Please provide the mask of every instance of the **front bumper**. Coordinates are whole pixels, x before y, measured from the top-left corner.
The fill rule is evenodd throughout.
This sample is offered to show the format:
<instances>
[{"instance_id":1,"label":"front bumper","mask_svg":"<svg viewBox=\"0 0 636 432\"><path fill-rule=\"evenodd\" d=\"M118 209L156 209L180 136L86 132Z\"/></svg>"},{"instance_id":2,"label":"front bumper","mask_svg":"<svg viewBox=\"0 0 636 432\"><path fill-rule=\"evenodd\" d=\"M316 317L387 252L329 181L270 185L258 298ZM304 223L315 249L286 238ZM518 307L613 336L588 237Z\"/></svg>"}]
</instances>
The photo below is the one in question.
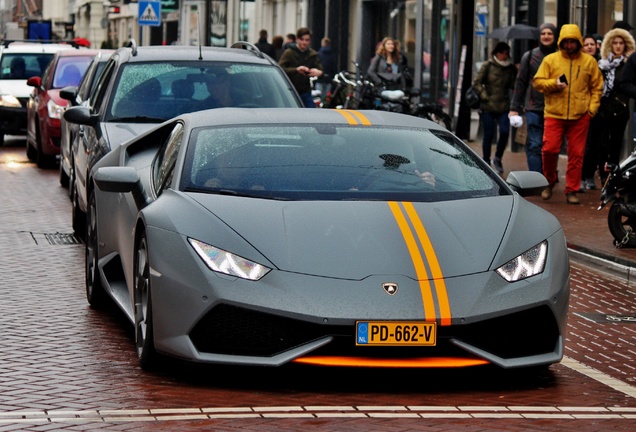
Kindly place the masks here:
<instances>
[{"instance_id":1,"label":"front bumper","mask_svg":"<svg viewBox=\"0 0 636 432\"><path fill-rule=\"evenodd\" d=\"M284 359L292 352L303 353L292 360L301 363L341 366L381 366L388 364L394 367L402 364L411 367L469 366L492 363L502 367L516 367L555 363L562 359L564 338L560 334L558 322L549 307L543 305L467 325L438 326L437 344L431 347L372 347L355 345L355 325L321 325L222 304L210 311L189 334L190 340L199 353L220 359L234 357L243 361L250 357L257 363L266 363L277 358Z\"/></svg>"},{"instance_id":2,"label":"front bumper","mask_svg":"<svg viewBox=\"0 0 636 432\"><path fill-rule=\"evenodd\" d=\"M0 106L0 132L4 134L17 134L19 135L26 134L27 130L27 109L24 105L19 108L13 108ZM23 104L22 99L19 103Z\"/></svg>"}]
</instances>

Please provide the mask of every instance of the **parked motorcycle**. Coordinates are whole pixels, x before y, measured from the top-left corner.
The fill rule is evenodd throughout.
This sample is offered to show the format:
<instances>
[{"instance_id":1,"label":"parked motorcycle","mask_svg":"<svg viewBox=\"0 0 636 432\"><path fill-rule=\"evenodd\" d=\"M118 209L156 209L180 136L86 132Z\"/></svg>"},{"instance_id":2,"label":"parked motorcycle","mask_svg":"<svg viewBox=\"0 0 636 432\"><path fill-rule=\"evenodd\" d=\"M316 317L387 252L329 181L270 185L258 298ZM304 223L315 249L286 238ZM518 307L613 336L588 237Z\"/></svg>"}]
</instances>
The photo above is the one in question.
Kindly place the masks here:
<instances>
[{"instance_id":1,"label":"parked motorcycle","mask_svg":"<svg viewBox=\"0 0 636 432\"><path fill-rule=\"evenodd\" d=\"M601 202L598 208L599 211L611 202L608 215L608 227L614 239L613 243L616 248L629 247L636 247L636 150L618 165L606 163L605 170L608 174L601 193Z\"/></svg>"},{"instance_id":2,"label":"parked motorcycle","mask_svg":"<svg viewBox=\"0 0 636 432\"><path fill-rule=\"evenodd\" d=\"M353 84L353 91L347 94L344 104L344 109L373 109L407 114L431 120L451 130L452 124L451 118L444 111L442 105L434 102L416 102L419 97L419 89L413 88L404 90L400 89L402 78L400 74L377 74L382 82L378 85L366 78L356 80ZM354 64L359 70L359 64Z\"/></svg>"}]
</instances>

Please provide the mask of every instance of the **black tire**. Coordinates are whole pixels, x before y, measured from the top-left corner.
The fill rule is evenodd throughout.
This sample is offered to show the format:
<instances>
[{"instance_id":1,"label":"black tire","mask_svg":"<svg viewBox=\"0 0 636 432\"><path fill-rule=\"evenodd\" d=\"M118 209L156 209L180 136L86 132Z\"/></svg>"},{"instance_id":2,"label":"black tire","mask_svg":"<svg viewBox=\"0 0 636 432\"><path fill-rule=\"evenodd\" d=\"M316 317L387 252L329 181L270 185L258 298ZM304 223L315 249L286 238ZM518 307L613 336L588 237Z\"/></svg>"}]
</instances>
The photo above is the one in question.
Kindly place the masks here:
<instances>
[{"instance_id":1,"label":"black tire","mask_svg":"<svg viewBox=\"0 0 636 432\"><path fill-rule=\"evenodd\" d=\"M107 295L102 285L98 267L99 255L99 245L97 227L97 222L96 205L94 193L90 193L89 208L86 226L85 243L85 251L86 293L87 299L90 305L94 308L99 309L105 306L107 299Z\"/></svg>"},{"instance_id":2,"label":"black tire","mask_svg":"<svg viewBox=\"0 0 636 432\"><path fill-rule=\"evenodd\" d=\"M28 159L29 160L33 162L36 161L37 155L37 150L31 145L30 144L28 139L27 137L26 146L26 155Z\"/></svg>"},{"instance_id":3,"label":"black tire","mask_svg":"<svg viewBox=\"0 0 636 432\"><path fill-rule=\"evenodd\" d=\"M74 163L73 159L71 159L70 164L69 181L68 194L69 198L72 202L75 191L74 192L75 184Z\"/></svg>"},{"instance_id":4,"label":"black tire","mask_svg":"<svg viewBox=\"0 0 636 432\"><path fill-rule=\"evenodd\" d=\"M53 165L54 159L51 155L46 155L43 153L41 141L41 135L39 125L36 119L36 144L37 148L35 157L37 166L42 169L49 168Z\"/></svg>"},{"instance_id":5,"label":"black tire","mask_svg":"<svg viewBox=\"0 0 636 432\"><path fill-rule=\"evenodd\" d=\"M59 181L61 186L67 188L69 187L69 184L70 178L66 173L64 170L63 165L61 162L59 165Z\"/></svg>"},{"instance_id":6,"label":"black tire","mask_svg":"<svg viewBox=\"0 0 636 432\"><path fill-rule=\"evenodd\" d=\"M72 226L74 231L76 235L80 236L81 238L85 238L87 234L87 214L82 211L79 207L77 190L74 180L68 188L71 189L72 217Z\"/></svg>"},{"instance_id":7,"label":"black tire","mask_svg":"<svg viewBox=\"0 0 636 432\"><path fill-rule=\"evenodd\" d=\"M141 368L145 370L150 370L157 366L158 360L158 356L154 344L153 321L151 293L150 266L149 262L148 245L146 236L143 231L136 247L134 269L135 269L134 282L134 305L133 309L134 313L136 349L139 363Z\"/></svg>"},{"instance_id":8,"label":"black tire","mask_svg":"<svg viewBox=\"0 0 636 432\"><path fill-rule=\"evenodd\" d=\"M611 233L614 238L614 245L618 247L636 247L636 218L629 215L629 213L624 207L626 204L620 201L615 201L609 209L608 218L608 226Z\"/></svg>"},{"instance_id":9,"label":"black tire","mask_svg":"<svg viewBox=\"0 0 636 432\"><path fill-rule=\"evenodd\" d=\"M1 148L4 144L4 134L5 136L4 132L0 131L0 146Z\"/></svg>"}]
</instances>

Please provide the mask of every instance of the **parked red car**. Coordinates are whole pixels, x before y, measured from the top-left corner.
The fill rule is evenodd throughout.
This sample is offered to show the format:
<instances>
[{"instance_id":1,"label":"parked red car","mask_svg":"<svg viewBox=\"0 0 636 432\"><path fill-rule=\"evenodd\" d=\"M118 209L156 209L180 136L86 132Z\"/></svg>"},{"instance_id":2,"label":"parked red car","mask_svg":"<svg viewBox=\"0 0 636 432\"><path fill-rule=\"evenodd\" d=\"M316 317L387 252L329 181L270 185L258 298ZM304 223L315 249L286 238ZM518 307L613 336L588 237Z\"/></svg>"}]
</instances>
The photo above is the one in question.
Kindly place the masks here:
<instances>
[{"instance_id":1,"label":"parked red car","mask_svg":"<svg viewBox=\"0 0 636 432\"><path fill-rule=\"evenodd\" d=\"M37 76L28 78L27 85L35 87L27 104L27 129L26 152L29 159L37 162L38 167L47 167L53 165L60 150L61 123L60 118L65 109L67 101L61 98L59 94L60 90L67 86L78 86L90 63L99 50L88 49L74 49L57 52L41 78Z\"/></svg>"}]
</instances>

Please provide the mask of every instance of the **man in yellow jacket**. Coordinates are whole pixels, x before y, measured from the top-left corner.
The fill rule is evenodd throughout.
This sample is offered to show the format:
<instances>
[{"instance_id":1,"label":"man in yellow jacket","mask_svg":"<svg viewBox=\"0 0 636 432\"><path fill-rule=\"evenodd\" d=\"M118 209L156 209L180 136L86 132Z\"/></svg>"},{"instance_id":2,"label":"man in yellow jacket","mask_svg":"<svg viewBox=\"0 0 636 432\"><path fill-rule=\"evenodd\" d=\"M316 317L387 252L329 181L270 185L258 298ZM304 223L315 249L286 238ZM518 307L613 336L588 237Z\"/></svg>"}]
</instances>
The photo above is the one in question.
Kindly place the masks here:
<instances>
[{"instance_id":1,"label":"man in yellow jacket","mask_svg":"<svg viewBox=\"0 0 636 432\"><path fill-rule=\"evenodd\" d=\"M545 57L533 79L533 85L537 91L544 93L545 103L544 113L545 117L542 156L543 173L550 184L542 193L542 199L551 199L553 186L558 181L556 172L559 154L564 134L567 139L567 148L568 158L565 191L567 204L580 204L576 194L580 187L583 159L590 120L596 113L599 108L603 85L603 78L596 59L581 51L583 44L580 30L576 24L567 24L562 26L558 42L558 51Z\"/></svg>"}]
</instances>

